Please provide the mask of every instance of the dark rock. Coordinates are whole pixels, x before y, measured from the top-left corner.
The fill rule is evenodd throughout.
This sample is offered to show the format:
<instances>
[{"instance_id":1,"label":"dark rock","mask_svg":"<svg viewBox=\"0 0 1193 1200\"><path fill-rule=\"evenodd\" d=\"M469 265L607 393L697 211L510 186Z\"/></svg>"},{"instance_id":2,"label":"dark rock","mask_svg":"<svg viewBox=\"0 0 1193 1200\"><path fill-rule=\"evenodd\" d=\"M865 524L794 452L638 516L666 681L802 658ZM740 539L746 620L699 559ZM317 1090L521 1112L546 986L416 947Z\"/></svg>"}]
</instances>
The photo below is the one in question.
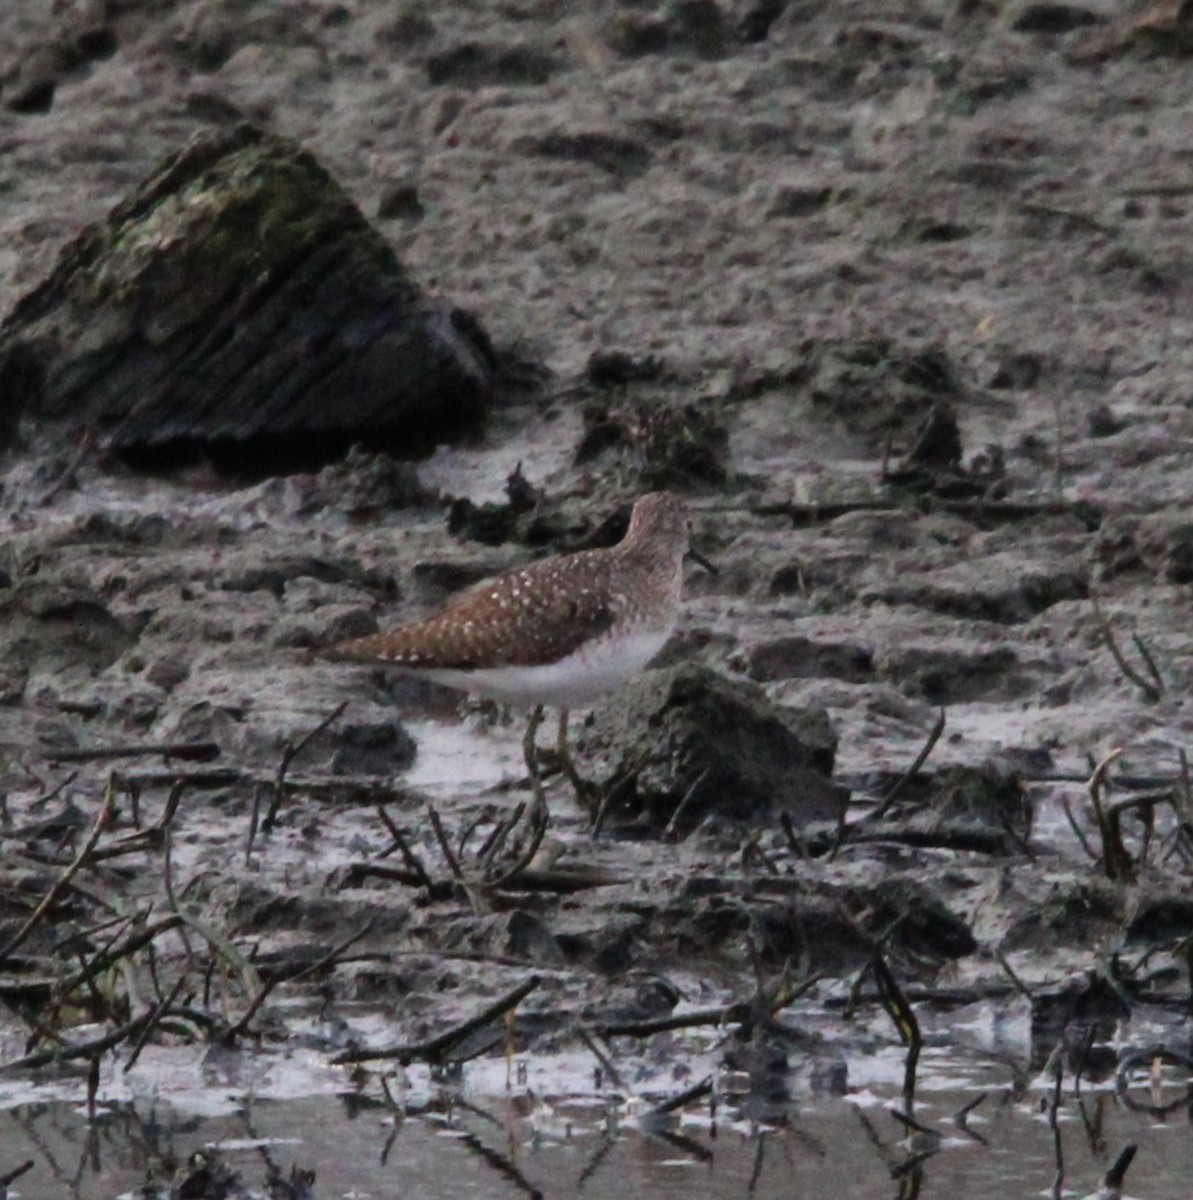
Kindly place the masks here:
<instances>
[{"instance_id":1,"label":"dark rock","mask_svg":"<svg viewBox=\"0 0 1193 1200\"><path fill-rule=\"evenodd\" d=\"M177 1173L170 1190L179 1200L224 1200L242 1191L243 1181L241 1175L226 1163L218 1149L212 1148L194 1152L183 1167Z\"/></svg>"},{"instance_id":2,"label":"dark rock","mask_svg":"<svg viewBox=\"0 0 1193 1200\"><path fill-rule=\"evenodd\" d=\"M1041 901L1036 900L1019 916L1014 919L1004 936L1001 947L1004 951L1052 948L1058 945L1093 945L1105 938L1121 936L1124 919L1123 908L1124 895L1122 887L1107 880L1069 877L1059 880L1052 885L1049 895Z\"/></svg>"},{"instance_id":3,"label":"dark rock","mask_svg":"<svg viewBox=\"0 0 1193 1200\"><path fill-rule=\"evenodd\" d=\"M843 643L819 642L798 635L776 638L751 647L747 655L747 672L752 680L759 682L798 678L834 678L855 683L866 682L874 677L873 654L869 647L847 642Z\"/></svg>"},{"instance_id":4,"label":"dark rock","mask_svg":"<svg viewBox=\"0 0 1193 1200\"><path fill-rule=\"evenodd\" d=\"M602 972L619 973L628 970L635 961L635 947L640 943L645 948L646 919L638 915L614 916L602 912L594 913L581 910L568 915L562 926L555 929L555 937L569 963L582 963ZM640 1006L648 1011L670 1010L677 1001L673 999L660 1001L657 987L651 988L652 979L640 984Z\"/></svg>"},{"instance_id":5,"label":"dark rock","mask_svg":"<svg viewBox=\"0 0 1193 1200\"><path fill-rule=\"evenodd\" d=\"M1082 6L1062 3L1028 3L1011 18L1011 28L1019 32L1061 34L1100 23L1103 19L1094 12Z\"/></svg>"},{"instance_id":6,"label":"dark rock","mask_svg":"<svg viewBox=\"0 0 1193 1200\"><path fill-rule=\"evenodd\" d=\"M495 359L472 323L427 303L386 244L313 157L294 144L244 125L199 136L113 211L105 223L89 228L64 251L51 277L20 301L0 326L0 430L11 430L19 412L58 425L68 438L94 430L104 446L135 465L158 469L202 454L218 466L259 475L334 460L355 442L410 457L476 428L486 411Z\"/></svg>"},{"instance_id":7,"label":"dark rock","mask_svg":"<svg viewBox=\"0 0 1193 1200\"><path fill-rule=\"evenodd\" d=\"M826 186L802 186L791 184L779 184L767 208L767 216L783 218L799 218L812 215L826 207L832 198L833 192L831 188Z\"/></svg>"},{"instance_id":8,"label":"dark rock","mask_svg":"<svg viewBox=\"0 0 1193 1200\"><path fill-rule=\"evenodd\" d=\"M416 562L410 571L411 596L418 604L426 606L438 606L456 593L499 573L503 567L491 561L462 563L455 561L428 560Z\"/></svg>"},{"instance_id":9,"label":"dark rock","mask_svg":"<svg viewBox=\"0 0 1193 1200\"><path fill-rule=\"evenodd\" d=\"M870 958L871 949L854 924L846 920L839 903L833 897L809 895L782 903L753 901L749 916L740 931L744 933L752 925L760 952L768 962L798 961L807 963L810 972L824 971L836 976L858 968Z\"/></svg>"},{"instance_id":10,"label":"dark rock","mask_svg":"<svg viewBox=\"0 0 1193 1200\"><path fill-rule=\"evenodd\" d=\"M962 454L962 445L959 426L955 414L940 406L933 408L924 424L918 432L906 458L908 464L937 469L957 469L960 465Z\"/></svg>"},{"instance_id":11,"label":"dark rock","mask_svg":"<svg viewBox=\"0 0 1193 1200\"><path fill-rule=\"evenodd\" d=\"M1167 948L1193 933L1193 897L1178 894L1156 897L1144 897L1127 925L1126 938L1128 943Z\"/></svg>"},{"instance_id":12,"label":"dark rock","mask_svg":"<svg viewBox=\"0 0 1193 1200\"><path fill-rule=\"evenodd\" d=\"M116 52L118 45L117 34L110 24L96 23L80 27L74 35L73 41L80 60L87 62L109 58Z\"/></svg>"},{"instance_id":13,"label":"dark rock","mask_svg":"<svg viewBox=\"0 0 1193 1200\"><path fill-rule=\"evenodd\" d=\"M771 703L756 685L724 678L704 667L687 665L647 673L598 706L586 747L602 752L604 762L599 779L605 788L615 787L616 812L643 816L656 826L666 826L683 803L680 827L688 830L709 814L742 821L786 810L798 822L836 819L848 793L830 781L837 740L822 709L784 709Z\"/></svg>"},{"instance_id":14,"label":"dark rock","mask_svg":"<svg viewBox=\"0 0 1193 1200\"><path fill-rule=\"evenodd\" d=\"M416 755L416 743L409 733L398 723L390 721L348 723L339 730L340 742L331 761L330 772L338 775L372 774L383 775L405 769L413 763Z\"/></svg>"},{"instance_id":15,"label":"dark rock","mask_svg":"<svg viewBox=\"0 0 1193 1200\"><path fill-rule=\"evenodd\" d=\"M378 206L378 218L385 220L400 219L412 222L420 220L425 216L425 210L421 202L416 184L409 181L402 181L387 186L381 195Z\"/></svg>"},{"instance_id":16,"label":"dark rock","mask_svg":"<svg viewBox=\"0 0 1193 1200\"><path fill-rule=\"evenodd\" d=\"M216 579L216 586L223 591L245 593L267 590L280 600L289 581L306 576L327 583L336 583L356 578L352 571L332 561L305 555L278 555L264 562L242 561L232 566Z\"/></svg>"},{"instance_id":17,"label":"dark rock","mask_svg":"<svg viewBox=\"0 0 1193 1200\"><path fill-rule=\"evenodd\" d=\"M903 230L915 240L923 244L946 244L964 240L972 235L972 229L968 226L949 220L926 219L914 222Z\"/></svg>"},{"instance_id":18,"label":"dark rock","mask_svg":"<svg viewBox=\"0 0 1193 1200\"><path fill-rule=\"evenodd\" d=\"M519 153L592 165L621 180L634 179L644 174L651 166L653 155L649 147L640 140L607 130L586 129L574 131L560 131L516 138L511 149Z\"/></svg>"},{"instance_id":19,"label":"dark rock","mask_svg":"<svg viewBox=\"0 0 1193 1200\"><path fill-rule=\"evenodd\" d=\"M4 108L19 114L35 114L48 112L53 106L56 89L62 78L73 65L73 57L64 46L55 44L29 49L22 58L15 80L4 87Z\"/></svg>"},{"instance_id":20,"label":"dark rock","mask_svg":"<svg viewBox=\"0 0 1193 1200\"><path fill-rule=\"evenodd\" d=\"M186 111L203 122L224 125L234 124L245 120L245 112L241 107L217 92L198 88L187 93L185 100Z\"/></svg>"},{"instance_id":21,"label":"dark rock","mask_svg":"<svg viewBox=\"0 0 1193 1200\"><path fill-rule=\"evenodd\" d=\"M787 6L787 0L748 0L737 16L736 24L740 35L746 42L760 42L766 39L773 24L782 14Z\"/></svg>"},{"instance_id":22,"label":"dark rock","mask_svg":"<svg viewBox=\"0 0 1193 1200\"><path fill-rule=\"evenodd\" d=\"M545 84L563 66L558 59L531 46L518 44L507 45L466 42L432 55L426 63L430 84L474 88L489 86L531 86Z\"/></svg>"},{"instance_id":23,"label":"dark rock","mask_svg":"<svg viewBox=\"0 0 1193 1200\"><path fill-rule=\"evenodd\" d=\"M672 0L666 10L670 45L691 50L702 57L711 59L723 56L728 49L730 30L725 14L716 0Z\"/></svg>"},{"instance_id":24,"label":"dark rock","mask_svg":"<svg viewBox=\"0 0 1193 1200\"><path fill-rule=\"evenodd\" d=\"M588 503L581 498L547 498L526 485L519 468L506 482L508 501L503 504L489 502L478 506L466 497L452 501L448 516L448 530L451 534L488 545L515 544L553 553L562 553L613 546L625 535L631 504L623 505L598 524L592 516Z\"/></svg>"},{"instance_id":25,"label":"dark rock","mask_svg":"<svg viewBox=\"0 0 1193 1200\"><path fill-rule=\"evenodd\" d=\"M146 665L144 672L145 679L154 686L168 693L188 678L191 670L190 657L184 653L167 651Z\"/></svg>"},{"instance_id":26,"label":"dark rock","mask_svg":"<svg viewBox=\"0 0 1193 1200\"><path fill-rule=\"evenodd\" d=\"M400 932L409 924L410 910L390 897L367 900L357 891L339 895L305 895L279 890L254 882L242 882L229 904L228 916L235 928L243 933L291 932L297 930L327 938L331 941L342 939L345 929L359 929L366 919L371 922L370 934L383 938Z\"/></svg>"},{"instance_id":27,"label":"dark rock","mask_svg":"<svg viewBox=\"0 0 1193 1200\"><path fill-rule=\"evenodd\" d=\"M1026 562L1012 551L988 555L980 568L963 561L920 578L908 577L887 580L866 588L862 597L867 603L879 600L889 604L916 606L951 617L988 621L1011 625L1026 622L1059 602L1087 598L1089 593L1088 571L1080 561L1059 558L1051 563Z\"/></svg>"},{"instance_id":28,"label":"dark rock","mask_svg":"<svg viewBox=\"0 0 1193 1200\"><path fill-rule=\"evenodd\" d=\"M1096 438L1112 437L1127 427L1128 422L1117 416L1108 405L1102 404L1091 410L1087 417L1087 428L1090 436Z\"/></svg>"}]
</instances>

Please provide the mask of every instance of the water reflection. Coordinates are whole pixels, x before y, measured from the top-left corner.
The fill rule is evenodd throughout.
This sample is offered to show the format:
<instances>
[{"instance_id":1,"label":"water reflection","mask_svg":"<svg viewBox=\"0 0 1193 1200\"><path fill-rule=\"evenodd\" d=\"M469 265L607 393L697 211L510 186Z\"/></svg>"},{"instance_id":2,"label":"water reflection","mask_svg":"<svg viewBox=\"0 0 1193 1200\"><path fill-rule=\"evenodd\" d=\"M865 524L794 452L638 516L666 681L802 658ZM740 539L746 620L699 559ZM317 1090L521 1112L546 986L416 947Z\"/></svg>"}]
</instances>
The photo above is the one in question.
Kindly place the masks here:
<instances>
[{"instance_id":1,"label":"water reflection","mask_svg":"<svg viewBox=\"0 0 1193 1200\"><path fill-rule=\"evenodd\" d=\"M1055 1107L1050 1083L1021 1092L993 1082L999 1071L991 1064L989 1089L975 1083L954 1091L925 1088L912 1124L891 1115L896 1093L806 1096L775 1107L766 1123L749 1119L707 1094L671 1113L595 1095L553 1098L549 1103L523 1090L498 1097L469 1095L465 1081L398 1106L362 1092L287 1101L245 1099L236 1113L199 1117L142 1098L101 1108L90 1123L81 1107L63 1102L17 1104L0 1114L0 1176L34 1164L12 1184L10 1195L31 1198L267 1196L292 1200L347 1196L486 1197L645 1197L651 1200L756 1196L763 1200L813 1195L857 1199L926 1197L1004 1200L1009 1195L1079 1195L1096 1192L1126 1146L1139 1146L1126 1181L1130 1196L1151 1200L1186 1197L1189 1096L1165 1066L1139 1063L1137 1077L1075 1093L1066 1084Z\"/></svg>"}]
</instances>

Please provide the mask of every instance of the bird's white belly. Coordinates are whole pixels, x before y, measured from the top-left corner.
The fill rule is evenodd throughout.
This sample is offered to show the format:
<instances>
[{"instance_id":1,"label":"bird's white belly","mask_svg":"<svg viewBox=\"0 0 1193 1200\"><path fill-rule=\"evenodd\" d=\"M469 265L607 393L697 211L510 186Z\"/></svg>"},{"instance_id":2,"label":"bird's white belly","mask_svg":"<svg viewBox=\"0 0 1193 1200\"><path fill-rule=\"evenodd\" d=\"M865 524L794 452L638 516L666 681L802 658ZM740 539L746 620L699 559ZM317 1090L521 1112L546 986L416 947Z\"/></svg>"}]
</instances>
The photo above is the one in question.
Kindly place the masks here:
<instances>
[{"instance_id":1,"label":"bird's white belly","mask_svg":"<svg viewBox=\"0 0 1193 1200\"><path fill-rule=\"evenodd\" d=\"M587 704L615 688L641 670L657 654L669 637L670 628L603 637L555 663L535 666L508 666L466 671L426 669L416 673L428 680L512 704L574 707Z\"/></svg>"}]
</instances>

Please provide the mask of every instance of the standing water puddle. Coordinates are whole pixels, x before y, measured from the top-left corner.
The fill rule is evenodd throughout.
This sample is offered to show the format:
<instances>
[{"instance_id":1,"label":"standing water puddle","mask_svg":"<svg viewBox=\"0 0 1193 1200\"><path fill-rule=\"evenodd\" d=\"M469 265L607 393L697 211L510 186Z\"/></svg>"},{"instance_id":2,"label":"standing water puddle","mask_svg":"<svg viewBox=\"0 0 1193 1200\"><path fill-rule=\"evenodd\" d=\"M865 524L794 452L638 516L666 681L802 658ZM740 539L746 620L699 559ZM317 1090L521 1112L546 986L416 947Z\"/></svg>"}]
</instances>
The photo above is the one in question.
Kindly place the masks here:
<instances>
[{"instance_id":1,"label":"standing water puddle","mask_svg":"<svg viewBox=\"0 0 1193 1200\"><path fill-rule=\"evenodd\" d=\"M715 1112L705 1097L673 1116L654 1113L661 1064L639 1064L651 1090L629 1100L611 1090L559 1092L544 1100L550 1085L592 1076L576 1054L478 1060L444 1083L420 1068L390 1078L391 1106L370 1082L368 1095L342 1092L346 1076L312 1054L211 1056L197 1069L154 1051L128 1075L105 1075L94 1120L88 1121L78 1079L0 1087L0 1164L5 1174L28 1160L33 1166L10 1187L9 1197L287 1197L564 1197L743 1197L929 1197L1003 1200L1009 1196L1083 1196L1094 1192L1124 1146L1138 1146L1124 1194L1156 1200L1188 1197L1188 1094L1175 1075L1117 1094L1112 1081L1065 1090L1051 1123L1052 1085L1042 1076L1016 1096L1007 1085L1007 1064L987 1061L960 1066L954 1058L925 1054L915 1116L934 1133L906 1136L888 1110L897 1106L901 1055L890 1049L849 1063L850 1088L845 1096L808 1091L749 1115L727 1076ZM962 1128L953 1116L986 1092ZM1057 1143L1065 1174L1057 1185Z\"/></svg>"}]
</instances>

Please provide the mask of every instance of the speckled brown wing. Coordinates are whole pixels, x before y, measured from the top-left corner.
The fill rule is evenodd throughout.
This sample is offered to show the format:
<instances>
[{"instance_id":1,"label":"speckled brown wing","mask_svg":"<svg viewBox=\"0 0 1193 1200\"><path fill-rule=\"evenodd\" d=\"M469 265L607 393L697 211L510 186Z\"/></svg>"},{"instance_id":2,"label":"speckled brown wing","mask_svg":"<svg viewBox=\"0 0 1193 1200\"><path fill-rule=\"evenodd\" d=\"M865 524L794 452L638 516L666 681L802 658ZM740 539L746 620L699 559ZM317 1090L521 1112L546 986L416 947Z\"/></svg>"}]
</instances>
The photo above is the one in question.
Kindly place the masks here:
<instances>
[{"instance_id":1,"label":"speckled brown wing","mask_svg":"<svg viewBox=\"0 0 1193 1200\"><path fill-rule=\"evenodd\" d=\"M323 655L334 660L378 663L425 669L478 670L507 666L538 666L558 661L576 651L587 641L608 631L616 621L618 597L610 595L610 565L606 552L584 552L544 561L485 581L458 595L437 613L378 634L347 641L327 649Z\"/></svg>"}]
</instances>

